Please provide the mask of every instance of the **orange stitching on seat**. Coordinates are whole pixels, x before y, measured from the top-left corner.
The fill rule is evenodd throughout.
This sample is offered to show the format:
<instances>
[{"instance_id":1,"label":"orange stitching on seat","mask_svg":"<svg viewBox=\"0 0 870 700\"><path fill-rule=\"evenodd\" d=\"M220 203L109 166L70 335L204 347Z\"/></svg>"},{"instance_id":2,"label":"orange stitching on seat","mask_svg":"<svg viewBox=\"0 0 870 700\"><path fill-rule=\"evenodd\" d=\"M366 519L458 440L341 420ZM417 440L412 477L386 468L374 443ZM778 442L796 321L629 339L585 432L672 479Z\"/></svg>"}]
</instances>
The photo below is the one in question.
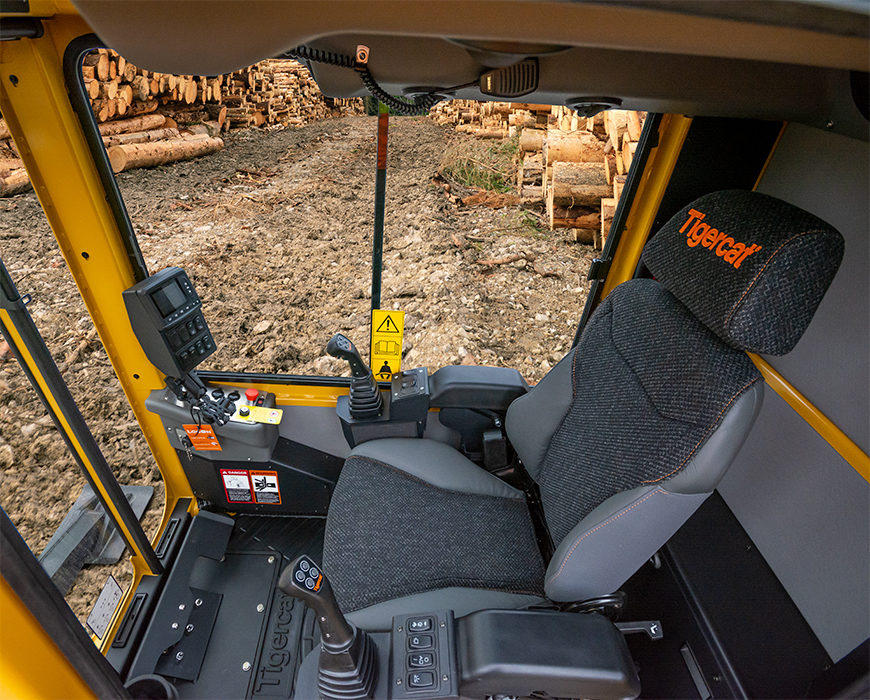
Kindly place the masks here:
<instances>
[{"instance_id":1,"label":"orange stitching on seat","mask_svg":"<svg viewBox=\"0 0 870 700\"><path fill-rule=\"evenodd\" d=\"M557 572L546 583L551 583L561 574L569 559L582 541L589 536L617 519L643 503L654 495L661 493L665 493L664 489L658 488L630 506L626 508L606 521L600 524L585 534L576 541L571 549L565 557L562 564Z\"/></svg>"},{"instance_id":2,"label":"orange stitching on seat","mask_svg":"<svg viewBox=\"0 0 870 700\"><path fill-rule=\"evenodd\" d=\"M667 478L682 469L708 437L714 429L722 416L734 402L738 398L751 386L762 379L760 376L752 380L741 388L729 401L721 410L705 433L681 464L670 472L656 479L642 481L641 484L650 484L659 482Z\"/></svg>"}]
</instances>

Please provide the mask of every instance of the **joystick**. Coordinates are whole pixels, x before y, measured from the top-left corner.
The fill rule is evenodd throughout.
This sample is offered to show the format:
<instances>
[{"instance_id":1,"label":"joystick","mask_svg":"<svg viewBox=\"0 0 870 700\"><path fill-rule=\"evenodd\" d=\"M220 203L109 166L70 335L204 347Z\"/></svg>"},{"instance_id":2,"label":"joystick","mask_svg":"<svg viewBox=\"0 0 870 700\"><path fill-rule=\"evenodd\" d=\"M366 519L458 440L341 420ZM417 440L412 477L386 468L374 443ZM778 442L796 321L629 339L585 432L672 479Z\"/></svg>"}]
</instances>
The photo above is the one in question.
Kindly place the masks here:
<instances>
[{"instance_id":1,"label":"joystick","mask_svg":"<svg viewBox=\"0 0 870 700\"><path fill-rule=\"evenodd\" d=\"M332 356L347 361L350 366L352 375L349 400L349 409L351 417L358 420L376 418L381 414L383 407L383 402L378 385L371 370L363 361L359 353L351 341L342 334L336 334L329 341L326 348L327 353Z\"/></svg>"},{"instance_id":2,"label":"joystick","mask_svg":"<svg viewBox=\"0 0 870 700\"><path fill-rule=\"evenodd\" d=\"M299 598L315 611L322 638L319 660L318 677L318 688L322 697L338 700L370 698L374 689L377 673L376 649L372 639L362 630L358 629L346 620L338 605L328 580L318 566L307 555L302 555L285 568L280 577L278 585L282 592L289 596Z\"/></svg>"}]
</instances>

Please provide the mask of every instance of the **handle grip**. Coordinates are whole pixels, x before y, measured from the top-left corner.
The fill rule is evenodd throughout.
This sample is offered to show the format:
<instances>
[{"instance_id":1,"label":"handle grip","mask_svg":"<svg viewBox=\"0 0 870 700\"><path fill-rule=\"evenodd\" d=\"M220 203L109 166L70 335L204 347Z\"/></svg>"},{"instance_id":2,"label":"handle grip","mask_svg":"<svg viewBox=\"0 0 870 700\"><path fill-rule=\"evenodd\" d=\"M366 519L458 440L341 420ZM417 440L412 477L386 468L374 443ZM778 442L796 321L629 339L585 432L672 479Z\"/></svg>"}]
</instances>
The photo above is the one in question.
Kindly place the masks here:
<instances>
[{"instance_id":1,"label":"handle grip","mask_svg":"<svg viewBox=\"0 0 870 700\"><path fill-rule=\"evenodd\" d=\"M338 605L328 580L318 566L306 555L301 555L283 570L278 583L279 588L287 595L301 599L313 609L316 613L324 645L333 648L342 648L350 645L354 637L353 629L346 620Z\"/></svg>"},{"instance_id":2,"label":"handle grip","mask_svg":"<svg viewBox=\"0 0 870 700\"><path fill-rule=\"evenodd\" d=\"M362 359L354 344L345 336L341 334L335 334L330 340L327 345L326 350L328 354L339 359L343 359L349 363L353 377L362 378L368 377L370 373L369 369Z\"/></svg>"}]
</instances>

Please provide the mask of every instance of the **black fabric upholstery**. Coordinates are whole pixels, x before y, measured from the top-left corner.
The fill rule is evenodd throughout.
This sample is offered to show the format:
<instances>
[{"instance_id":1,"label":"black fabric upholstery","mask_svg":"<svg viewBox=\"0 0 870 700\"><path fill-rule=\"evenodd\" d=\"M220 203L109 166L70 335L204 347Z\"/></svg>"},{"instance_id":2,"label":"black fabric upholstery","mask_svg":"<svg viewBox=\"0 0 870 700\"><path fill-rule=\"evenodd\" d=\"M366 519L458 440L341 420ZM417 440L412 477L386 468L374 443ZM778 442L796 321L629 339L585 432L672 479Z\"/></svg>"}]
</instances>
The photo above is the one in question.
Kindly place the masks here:
<instances>
[{"instance_id":1,"label":"black fabric upholstery","mask_svg":"<svg viewBox=\"0 0 870 700\"><path fill-rule=\"evenodd\" d=\"M664 225L645 247L643 261L655 277L717 335L735 347L750 351L780 355L791 350L809 324L843 257L844 243L838 231L814 215L775 198L755 192L731 190L708 194L689 204Z\"/></svg>"},{"instance_id":2,"label":"black fabric upholstery","mask_svg":"<svg viewBox=\"0 0 870 700\"><path fill-rule=\"evenodd\" d=\"M619 285L604 301L587 324L575 354L572 371L574 398L545 455L538 480L546 519L554 542L558 544L579 521L611 495L640 486L654 484L677 474L716 426L726 411L760 376L746 354L723 343L657 281L638 279Z\"/></svg>"},{"instance_id":3,"label":"black fabric upholstery","mask_svg":"<svg viewBox=\"0 0 870 700\"><path fill-rule=\"evenodd\" d=\"M457 492L436 487L401 470L366 457L352 456L345 463L331 502L325 537L323 565L342 610L348 612L398 597L446 587L482 588L537 595L543 595L544 568L527 506L522 500Z\"/></svg>"}]
</instances>

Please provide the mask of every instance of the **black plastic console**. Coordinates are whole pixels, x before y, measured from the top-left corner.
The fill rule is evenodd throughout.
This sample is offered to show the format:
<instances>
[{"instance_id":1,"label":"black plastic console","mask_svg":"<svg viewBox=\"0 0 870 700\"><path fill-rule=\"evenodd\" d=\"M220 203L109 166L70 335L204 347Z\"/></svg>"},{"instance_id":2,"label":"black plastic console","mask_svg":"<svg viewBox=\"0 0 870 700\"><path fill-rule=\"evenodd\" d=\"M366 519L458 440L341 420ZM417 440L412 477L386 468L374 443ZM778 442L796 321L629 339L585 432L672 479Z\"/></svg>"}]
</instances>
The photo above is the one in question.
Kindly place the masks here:
<instances>
[{"instance_id":1,"label":"black plastic console","mask_svg":"<svg viewBox=\"0 0 870 700\"><path fill-rule=\"evenodd\" d=\"M496 367L455 365L443 367L429 377L431 393L430 406L442 408L466 408L504 412L512 401L528 392L529 386L516 369Z\"/></svg>"},{"instance_id":2,"label":"black plastic console","mask_svg":"<svg viewBox=\"0 0 870 700\"><path fill-rule=\"evenodd\" d=\"M488 610L471 614L459 620L457 627L461 674L461 692L463 696L480 698L502 694L525 696L601 698L636 698L640 692L640 684L633 663L622 635L608 619L596 614L575 614L545 611Z\"/></svg>"}]
</instances>

